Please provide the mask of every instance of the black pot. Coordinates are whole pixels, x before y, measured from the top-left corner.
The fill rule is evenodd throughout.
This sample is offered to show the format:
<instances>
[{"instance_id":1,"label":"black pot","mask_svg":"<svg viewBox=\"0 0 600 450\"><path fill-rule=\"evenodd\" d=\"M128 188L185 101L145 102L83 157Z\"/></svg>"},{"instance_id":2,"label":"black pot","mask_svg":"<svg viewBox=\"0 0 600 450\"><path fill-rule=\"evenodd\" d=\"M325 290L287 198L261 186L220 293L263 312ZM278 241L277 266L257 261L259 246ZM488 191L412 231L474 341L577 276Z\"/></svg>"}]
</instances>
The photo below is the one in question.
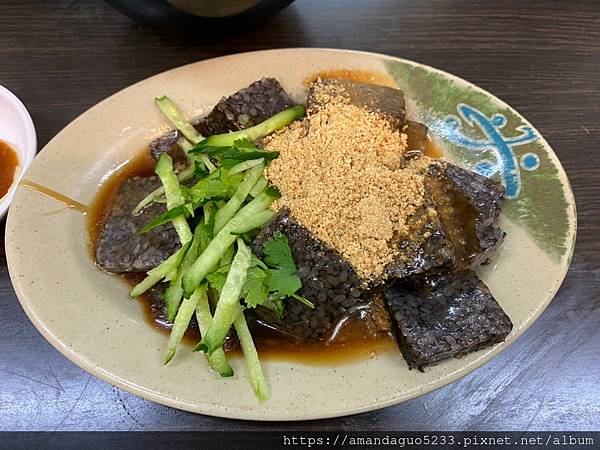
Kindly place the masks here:
<instances>
[{"instance_id":1,"label":"black pot","mask_svg":"<svg viewBox=\"0 0 600 450\"><path fill-rule=\"evenodd\" d=\"M179 27L192 27L198 31L208 30L213 31L234 28L245 28L256 24L280 11L290 4L294 0L105 0L113 7L134 20L154 26Z\"/></svg>"}]
</instances>

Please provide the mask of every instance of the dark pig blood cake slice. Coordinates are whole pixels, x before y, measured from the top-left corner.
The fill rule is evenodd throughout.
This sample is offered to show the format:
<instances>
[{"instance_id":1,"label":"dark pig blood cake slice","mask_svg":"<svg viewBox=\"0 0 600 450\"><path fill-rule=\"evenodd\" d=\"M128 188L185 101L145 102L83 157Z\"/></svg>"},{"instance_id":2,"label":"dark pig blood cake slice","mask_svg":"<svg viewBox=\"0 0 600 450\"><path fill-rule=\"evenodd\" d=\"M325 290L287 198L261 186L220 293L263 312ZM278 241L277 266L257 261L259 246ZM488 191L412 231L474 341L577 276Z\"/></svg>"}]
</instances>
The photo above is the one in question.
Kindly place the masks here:
<instances>
[{"instance_id":1,"label":"dark pig blood cake slice","mask_svg":"<svg viewBox=\"0 0 600 450\"><path fill-rule=\"evenodd\" d=\"M247 87L228 97L222 99L204 119L200 120L197 127L202 135L206 136L244 129L254 126L282 111L296 105L275 78L264 78L253 83Z\"/></svg>"},{"instance_id":2,"label":"dark pig blood cake slice","mask_svg":"<svg viewBox=\"0 0 600 450\"><path fill-rule=\"evenodd\" d=\"M156 217L164 212L165 208L163 204L153 204L144 209L142 213L136 216L132 215L132 211L142 199L160 185L159 177L135 177L126 180L120 189L98 241L96 251L96 257L98 265L107 271L120 273L129 272L145 272L151 270L180 248L178 235L170 223L162 225L151 231L140 236L136 232Z\"/></svg>"},{"instance_id":3,"label":"dark pig blood cake slice","mask_svg":"<svg viewBox=\"0 0 600 450\"><path fill-rule=\"evenodd\" d=\"M502 241L505 234L498 224L504 192L504 188L500 183L476 173L445 162L435 162L428 167L425 182L425 207L421 208L411 219L415 232L411 239L399 241L400 255L386 270L390 278L399 278L426 273L437 273L470 269L486 262Z\"/></svg>"},{"instance_id":4,"label":"dark pig blood cake slice","mask_svg":"<svg viewBox=\"0 0 600 450\"><path fill-rule=\"evenodd\" d=\"M426 366L435 364L446 359L463 355L503 341L512 329L512 322L493 297L486 285L472 272L456 274L426 283L419 280L394 283L385 289L385 299L392 320L393 334L404 356L410 367L421 369Z\"/></svg>"},{"instance_id":5,"label":"dark pig blood cake slice","mask_svg":"<svg viewBox=\"0 0 600 450\"><path fill-rule=\"evenodd\" d=\"M230 96L221 100L206 117L192 120L192 124L202 136L207 137L211 135L225 133L229 131L235 131L251 127L286 109L296 105L275 78L264 78L253 83ZM177 130L173 130L154 140L150 145L150 151L157 160L161 153L167 151L176 156L180 151L175 141L181 136Z\"/></svg>"},{"instance_id":6,"label":"dark pig blood cake slice","mask_svg":"<svg viewBox=\"0 0 600 450\"><path fill-rule=\"evenodd\" d=\"M315 309L310 309L293 299L286 300L283 319L279 319L266 308L257 308L255 312L258 319L278 330L298 338L321 338L332 332L333 327L344 317L361 315L361 310L369 309L372 313L379 309L372 292L365 290L359 277L348 263L341 258L339 254L319 241L306 229L289 217L286 211L279 213L272 222L263 229L254 241L253 252L261 258L262 254L262 245L276 230L287 236L291 249L303 286L299 293L315 304ZM382 303L380 314L368 314L366 328L376 333L388 329L388 321Z\"/></svg>"},{"instance_id":7,"label":"dark pig blood cake slice","mask_svg":"<svg viewBox=\"0 0 600 450\"><path fill-rule=\"evenodd\" d=\"M436 200L441 218L447 232L455 244L455 250L460 261L455 262L458 269L473 268L487 261L503 240L506 234L499 226L499 218L505 189L502 184L492 179L452 164L446 163L441 174L436 174L436 168L432 167L432 176L429 180L440 180L443 184L439 190L432 189ZM449 208L443 208L444 202L450 201ZM460 225L464 221L465 229ZM461 247L460 251L456 250Z\"/></svg>"},{"instance_id":8,"label":"dark pig blood cake slice","mask_svg":"<svg viewBox=\"0 0 600 450\"><path fill-rule=\"evenodd\" d=\"M404 94L401 90L385 86L367 84L341 79L325 79L314 82L308 92L307 103L307 107L309 114L323 107L324 105L324 93L328 94L332 99L345 98L351 104L358 107L367 109L374 112L378 112L396 127L401 128L404 126L406 118L406 111ZM315 95L318 89L319 94Z\"/></svg>"}]
</instances>

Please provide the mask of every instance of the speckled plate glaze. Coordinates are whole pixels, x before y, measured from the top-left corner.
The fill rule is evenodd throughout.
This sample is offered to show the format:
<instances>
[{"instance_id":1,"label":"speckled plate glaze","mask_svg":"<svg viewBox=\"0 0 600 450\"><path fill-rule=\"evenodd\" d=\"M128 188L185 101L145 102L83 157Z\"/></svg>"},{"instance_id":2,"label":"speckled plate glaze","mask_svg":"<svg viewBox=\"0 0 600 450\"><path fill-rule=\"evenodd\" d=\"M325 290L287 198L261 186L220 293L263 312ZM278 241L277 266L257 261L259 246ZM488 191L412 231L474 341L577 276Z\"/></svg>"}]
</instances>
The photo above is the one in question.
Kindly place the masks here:
<instances>
[{"instance_id":1,"label":"speckled plate glaze","mask_svg":"<svg viewBox=\"0 0 600 450\"><path fill-rule=\"evenodd\" d=\"M384 352L361 360L334 366L313 366L298 362L267 360L264 367L271 387L271 398L261 405L254 397L238 358L233 361L237 376L223 380L206 370L202 357L181 351L168 368L161 365L167 338L144 322L140 304L127 298L127 285L96 268L90 258L85 216L73 210L64 211L54 200L20 186L7 220L6 249L11 278L23 308L40 332L69 359L99 378L145 398L177 408L217 416L258 420L293 420L332 417L376 409L421 395L459 379L504 350L534 322L555 295L569 266L576 232L575 204L569 182L557 158L543 137L517 112L494 96L452 75L416 63L381 55L341 50L311 49L285 49L235 55L184 66L144 80L106 99L67 126L41 152L24 177L89 205L104 179L167 128L165 121L153 103L153 97L166 93L184 108L189 118L206 112L221 98L264 76L275 76L298 101L304 100L304 79L318 72L341 69L375 71L379 77L404 89L409 100L409 115L429 125L436 140L445 150L448 159L503 181L509 193L501 223L509 235L492 262L479 272L515 324L507 342L430 368L423 373L409 370L399 351Z\"/></svg>"}]
</instances>

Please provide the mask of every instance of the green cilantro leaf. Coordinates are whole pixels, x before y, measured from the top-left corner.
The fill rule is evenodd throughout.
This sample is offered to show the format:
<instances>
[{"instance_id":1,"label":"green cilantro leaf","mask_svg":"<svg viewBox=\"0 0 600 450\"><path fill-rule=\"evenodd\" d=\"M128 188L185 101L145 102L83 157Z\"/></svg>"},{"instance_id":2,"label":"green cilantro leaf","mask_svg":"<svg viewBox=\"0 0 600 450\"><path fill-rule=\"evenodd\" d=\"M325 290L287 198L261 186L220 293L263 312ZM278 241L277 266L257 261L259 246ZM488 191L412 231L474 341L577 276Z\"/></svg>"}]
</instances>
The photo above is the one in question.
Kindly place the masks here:
<instances>
[{"instance_id":1,"label":"green cilantro leaf","mask_svg":"<svg viewBox=\"0 0 600 450\"><path fill-rule=\"evenodd\" d=\"M274 298L269 298L264 302L262 306L274 313L275 316L280 319L283 319L284 305L284 299L280 297L276 297Z\"/></svg>"},{"instance_id":2,"label":"green cilantro leaf","mask_svg":"<svg viewBox=\"0 0 600 450\"><path fill-rule=\"evenodd\" d=\"M277 230L272 237L263 244L263 249L265 256L264 261L271 269L271 279L269 285L269 292L276 292L281 297L286 297L296 293L302 286L301 281L297 273L297 269L289 245L288 238Z\"/></svg>"},{"instance_id":3,"label":"green cilantro leaf","mask_svg":"<svg viewBox=\"0 0 600 450\"><path fill-rule=\"evenodd\" d=\"M199 178L205 178L209 173L209 172L206 167L202 162L198 161L194 161L194 175Z\"/></svg>"},{"instance_id":4,"label":"green cilantro leaf","mask_svg":"<svg viewBox=\"0 0 600 450\"><path fill-rule=\"evenodd\" d=\"M258 258L253 257L253 261L252 266L248 269L246 281L242 290L242 298L244 298L247 306L253 308L264 303L268 299L270 272ZM212 288L216 289L220 293L225 283L230 266L226 265L207 275L207 278Z\"/></svg>"},{"instance_id":5,"label":"green cilantro leaf","mask_svg":"<svg viewBox=\"0 0 600 450\"><path fill-rule=\"evenodd\" d=\"M245 285L243 291L243 295L246 305L251 308L255 308L256 306L261 305L267 300L269 292L269 279L271 275L269 271L256 266L249 268Z\"/></svg>"},{"instance_id":6,"label":"green cilantro leaf","mask_svg":"<svg viewBox=\"0 0 600 450\"><path fill-rule=\"evenodd\" d=\"M272 237L263 244L263 250L265 255L264 262L253 255L251 265L247 272L247 278L241 292L247 308L254 308L260 305L269 309L279 318L283 318L284 299L290 297L302 303L309 308L315 308L312 303L296 293L302 286L293 258L287 237L279 232L275 232ZM211 287L220 292L225 284L230 265L226 265L211 273L207 277Z\"/></svg>"},{"instance_id":7,"label":"green cilantro leaf","mask_svg":"<svg viewBox=\"0 0 600 450\"><path fill-rule=\"evenodd\" d=\"M210 286L216 290L220 293L224 285L230 268L230 264L228 264L211 273L208 274L206 278L209 282Z\"/></svg>"},{"instance_id":8,"label":"green cilantro leaf","mask_svg":"<svg viewBox=\"0 0 600 450\"><path fill-rule=\"evenodd\" d=\"M137 232L140 235L145 233L165 223L169 222L173 219L179 216L189 217L191 215L188 207L187 209L185 204L167 211L160 215L155 218Z\"/></svg>"},{"instance_id":9,"label":"green cilantro leaf","mask_svg":"<svg viewBox=\"0 0 600 450\"><path fill-rule=\"evenodd\" d=\"M215 158L220 161L223 167L224 161L230 160L234 160L238 162L246 160L261 158L265 158L265 160L271 160L279 157L279 152L273 151L266 151L258 149L252 142L247 139L237 139L233 145L223 146L216 146L208 144L206 140L202 141L188 152L192 154L205 154ZM224 164L232 167L232 161Z\"/></svg>"}]
</instances>

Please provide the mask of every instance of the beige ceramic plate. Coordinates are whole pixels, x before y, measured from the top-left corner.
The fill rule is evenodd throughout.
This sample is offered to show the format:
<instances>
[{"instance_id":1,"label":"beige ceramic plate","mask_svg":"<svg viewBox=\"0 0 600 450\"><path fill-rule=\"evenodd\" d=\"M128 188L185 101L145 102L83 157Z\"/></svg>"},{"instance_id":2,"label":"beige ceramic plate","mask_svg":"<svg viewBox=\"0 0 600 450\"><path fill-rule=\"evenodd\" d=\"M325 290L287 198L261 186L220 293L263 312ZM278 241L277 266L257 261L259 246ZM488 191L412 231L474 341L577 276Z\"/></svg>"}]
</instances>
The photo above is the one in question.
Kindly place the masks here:
<instances>
[{"instance_id":1,"label":"beige ceramic plate","mask_svg":"<svg viewBox=\"0 0 600 450\"><path fill-rule=\"evenodd\" d=\"M383 78L404 88L410 101L410 114L428 124L450 159L504 181L509 196L501 222L509 235L492 263L480 273L515 324L507 342L431 368L422 373L409 370L399 352L387 352L368 359L334 367L312 366L296 362L266 361L265 368L272 394L266 404L257 403L239 361L235 359L236 377L222 380L205 369L203 359L182 351L168 369L161 364L167 338L149 327L143 318L139 303L127 299L127 285L94 267L89 255L85 216L74 210L61 211L63 206L33 190L18 188L6 228L6 250L11 278L24 310L41 333L68 358L99 378L148 399L174 407L210 415L259 420L287 420L323 418L371 410L412 398L457 380L495 356L525 331L551 301L567 271L575 238L575 205L568 181L557 158L542 137L513 109L479 88L450 75L422 65L377 54L321 49L291 49L242 54L197 63L166 72L131 86L95 106L59 133L42 151L24 177L89 205L105 177L141 150L152 139L166 130L165 121L152 102L154 97L167 93L191 117L206 112L222 97L264 76L275 76L300 102L303 98L303 79L317 72L341 69L358 69L379 72Z\"/></svg>"}]
</instances>

